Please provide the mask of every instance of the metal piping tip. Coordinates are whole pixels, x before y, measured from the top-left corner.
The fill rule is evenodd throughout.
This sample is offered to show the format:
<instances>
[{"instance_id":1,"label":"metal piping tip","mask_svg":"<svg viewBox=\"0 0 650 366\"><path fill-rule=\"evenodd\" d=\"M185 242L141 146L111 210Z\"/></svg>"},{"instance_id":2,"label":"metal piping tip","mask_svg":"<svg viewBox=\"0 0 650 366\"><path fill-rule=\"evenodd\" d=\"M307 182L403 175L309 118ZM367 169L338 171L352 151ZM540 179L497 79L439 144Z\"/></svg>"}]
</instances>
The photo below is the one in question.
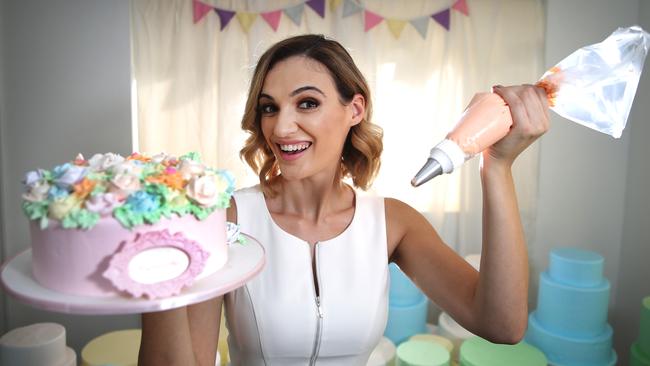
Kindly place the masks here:
<instances>
[{"instance_id":1,"label":"metal piping tip","mask_svg":"<svg viewBox=\"0 0 650 366\"><path fill-rule=\"evenodd\" d=\"M412 186L417 187L437 176L443 174L443 168L436 159L429 158L422 168L420 170L411 181Z\"/></svg>"}]
</instances>

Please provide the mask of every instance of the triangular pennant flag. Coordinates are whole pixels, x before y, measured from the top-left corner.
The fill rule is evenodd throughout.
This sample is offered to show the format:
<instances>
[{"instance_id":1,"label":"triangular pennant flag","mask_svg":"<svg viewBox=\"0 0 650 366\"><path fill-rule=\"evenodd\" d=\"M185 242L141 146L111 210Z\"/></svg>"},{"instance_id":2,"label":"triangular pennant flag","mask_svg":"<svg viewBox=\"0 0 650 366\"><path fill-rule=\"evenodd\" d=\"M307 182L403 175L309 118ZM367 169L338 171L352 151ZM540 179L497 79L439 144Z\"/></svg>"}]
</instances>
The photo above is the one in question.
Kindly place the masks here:
<instances>
[{"instance_id":1,"label":"triangular pennant flag","mask_svg":"<svg viewBox=\"0 0 650 366\"><path fill-rule=\"evenodd\" d=\"M325 14L325 0L309 0L304 3L307 5L320 15L321 18L324 18Z\"/></svg>"},{"instance_id":2,"label":"triangular pennant flag","mask_svg":"<svg viewBox=\"0 0 650 366\"><path fill-rule=\"evenodd\" d=\"M387 19L387 24L390 31L397 40L400 36L406 24L406 20Z\"/></svg>"},{"instance_id":3,"label":"triangular pennant flag","mask_svg":"<svg viewBox=\"0 0 650 366\"><path fill-rule=\"evenodd\" d=\"M466 15L467 16L469 16L469 12L466 0L457 0L452 6L453 9L458 11Z\"/></svg>"},{"instance_id":4,"label":"triangular pennant flag","mask_svg":"<svg viewBox=\"0 0 650 366\"><path fill-rule=\"evenodd\" d=\"M256 13L240 12L235 14L240 24L247 34L249 30L257 15Z\"/></svg>"},{"instance_id":5,"label":"triangular pennant flag","mask_svg":"<svg viewBox=\"0 0 650 366\"><path fill-rule=\"evenodd\" d=\"M447 30L449 30L450 20L450 9L448 8L432 15L431 14L431 18L432 18L441 25Z\"/></svg>"},{"instance_id":6,"label":"triangular pennant flag","mask_svg":"<svg viewBox=\"0 0 650 366\"><path fill-rule=\"evenodd\" d=\"M363 9L362 7L351 0L345 0L344 2L344 6L343 10L342 15L343 18L347 17L362 11Z\"/></svg>"},{"instance_id":7,"label":"triangular pennant flag","mask_svg":"<svg viewBox=\"0 0 650 366\"><path fill-rule=\"evenodd\" d=\"M340 4L342 0L330 0L330 9L331 11L335 11L338 7Z\"/></svg>"},{"instance_id":8,"label":"triangular pennant flag","mask_svg":"<svg viewBox=\"0 0 650 366\"><path fill-rule=\"evenodd\" d=\"M213 9L213 7L202 2L197 0L193 0L193 22L196 23L200 21L205 15Z\"/></svg>"},{"instance_id":9,"label":"triangular pennant flag","mask_svg":"<svg viewBox=\"0 0 650 366\"><path fill-rule=\"evenodd\" d=\"M235 16L235 12L227 10L215 8L215 11L219 17L220 21L220 30L223 31L223 29L227 26L231 19Z\"/></svg>"},{"instance_id":10,"label":"triangular pennant flag","mask_svg":"<svg viewBox=\"0 0 650 366\"><path fill-rule=\"evenodd\" d=\"M428 29L428 25L430 20L428 16L424 17L421 17L410 20L410 23L416 30L421 36L424 40L426 37Z\"/></svg>"},{"instance_id":11,"label":"triangular pennant flag","mask_svg":"<svg viewBox=\"0 0 650 366\"><path fill-rule=\"evenodd\" d=\"M381 22L384 18L377 14L367 10L365 10L365 32L366 32L374 27Z\"/></svg>"},{"instance_id":12,"label":"triangular pennant flag","mask_svg":"<svg viewBox=\"0 0 650 366\"><path fill-rule=\"evenodd\" d=\"M274 31L277 31L277 29L279 25L280 20L282 11L281 10L277 10L271 12L261 13L262 18L269 24Z\"/></svg>"},{"instance_id":13,"label":"triangular pennant flag","mask_svg":"<svg viewBox=\"0 0 650 366\"><path fill-rule=\"evenodd\" d=\"M292 22L298 26L300 26L303 12L304 8L304 3L300 3L300 4L284 9L284 13L292 20Z\"/></svg>"}]
</instances>

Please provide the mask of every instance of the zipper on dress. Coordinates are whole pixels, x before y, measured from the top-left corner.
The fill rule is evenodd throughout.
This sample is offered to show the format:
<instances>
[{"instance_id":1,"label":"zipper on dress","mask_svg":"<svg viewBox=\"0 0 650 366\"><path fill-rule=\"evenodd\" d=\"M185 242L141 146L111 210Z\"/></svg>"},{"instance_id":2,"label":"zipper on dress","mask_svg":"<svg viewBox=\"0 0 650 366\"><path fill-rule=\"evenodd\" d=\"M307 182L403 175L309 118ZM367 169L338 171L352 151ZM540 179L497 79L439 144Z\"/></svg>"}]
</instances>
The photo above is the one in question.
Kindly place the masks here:
<instances>
[{"instance_id":1,"label":"zipper on dress","mask_svg":"<svg viewBox=\"0 0 650 366\"><path fill-rule=\"evenodd\" d=\"M318 262L318 243L315 243L315 259L316 273L314 278L314 288L317 294L315 300L318 315L317 322L316 336L313 349L312 355L310 361L310 366L315 365L319 350L321 341L322 329L323 313L321 305L320 297L321 293L320 288L320 284Z\"/></svg>"}]
</instances>

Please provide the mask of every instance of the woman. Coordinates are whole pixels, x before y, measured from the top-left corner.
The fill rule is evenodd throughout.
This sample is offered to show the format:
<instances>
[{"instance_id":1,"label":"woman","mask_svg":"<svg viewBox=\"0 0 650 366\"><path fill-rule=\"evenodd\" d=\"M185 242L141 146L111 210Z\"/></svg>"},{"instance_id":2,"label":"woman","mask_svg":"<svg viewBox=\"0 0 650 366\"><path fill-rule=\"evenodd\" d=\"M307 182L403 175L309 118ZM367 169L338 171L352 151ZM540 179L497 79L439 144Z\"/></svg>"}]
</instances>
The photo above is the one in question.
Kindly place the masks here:
<instances>
[{"instance_id":1,"label":"woman","mask_svg":"<svg viewBox=\"0 0 650 366\"><path fill-rule=\"evenodd\" d=\"M263 271L245 286L225 296L185 308L148 314L142 316L143 335L140 353L141 365L213 365L223 303L230 332L229 343L233 365L364 365L383 332L387 320L388 263L394 261L423 290L425 294L471 332L497 343L516 343L523 337L527 323L528 264L524 236L518 213L511 166L517 156L548 129L548 110L544 91L533 86L493 87L510 107L514 123L508 135L482 153L481 178L484 196L482 261L480 274L445 244L425 218L408 205L395 199L364 196L342 180L349 176L356 188L367 189L378 170L381 150L381 130L371 124L371 101L367 83L342 45L314 34L290 38L273 46L260 58L251 85L241 127L251 134L240 154L260 176L260 185L236 192L227 218L242 225L242 230L259 239L267 251L267 264Z\"/></svg>"}]
</instances>

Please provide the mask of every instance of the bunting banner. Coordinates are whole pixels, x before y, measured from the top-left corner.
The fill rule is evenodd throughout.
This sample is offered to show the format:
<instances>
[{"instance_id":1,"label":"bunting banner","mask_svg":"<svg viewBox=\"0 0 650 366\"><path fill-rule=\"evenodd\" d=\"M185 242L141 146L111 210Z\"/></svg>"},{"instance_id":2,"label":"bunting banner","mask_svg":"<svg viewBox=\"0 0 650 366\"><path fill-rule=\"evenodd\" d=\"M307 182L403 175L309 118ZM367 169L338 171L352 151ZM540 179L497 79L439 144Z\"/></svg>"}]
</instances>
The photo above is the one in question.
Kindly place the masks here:
<instances>
[{"instance_id":1,"label":"bunting banner","mask_svg":"<svg viewBox=\"0 0 650 366\"><path fill-rule=\"evenodd\" d=\"M408 19L391 18L375 12L367 8L357 0L328 0L330 11L335 13L343 5L340 13L343 19L359 13L363 13L363 28L366 33L385 21L389 31L396 39L400 37L406 25L410 24L423 39L427 37L429 22L432 20L447 31L451 29L451 10L456 11L469 17L469 9L466 0L453 0L451 5L431 14L421 15ZM262 18L275 33L278 29L283 13L295 26L301 26L305 5L321 17L325 18L325 0L306 0L301 3L284 8L255 13L219 8L200 0L192 0L193 12L193 23L199 23L209 13L213 11L217 14L220 24L220 31L223 31L233 18L237 18L242 29L247 33L257 18Z\"/></svg>"}]
</instances>

